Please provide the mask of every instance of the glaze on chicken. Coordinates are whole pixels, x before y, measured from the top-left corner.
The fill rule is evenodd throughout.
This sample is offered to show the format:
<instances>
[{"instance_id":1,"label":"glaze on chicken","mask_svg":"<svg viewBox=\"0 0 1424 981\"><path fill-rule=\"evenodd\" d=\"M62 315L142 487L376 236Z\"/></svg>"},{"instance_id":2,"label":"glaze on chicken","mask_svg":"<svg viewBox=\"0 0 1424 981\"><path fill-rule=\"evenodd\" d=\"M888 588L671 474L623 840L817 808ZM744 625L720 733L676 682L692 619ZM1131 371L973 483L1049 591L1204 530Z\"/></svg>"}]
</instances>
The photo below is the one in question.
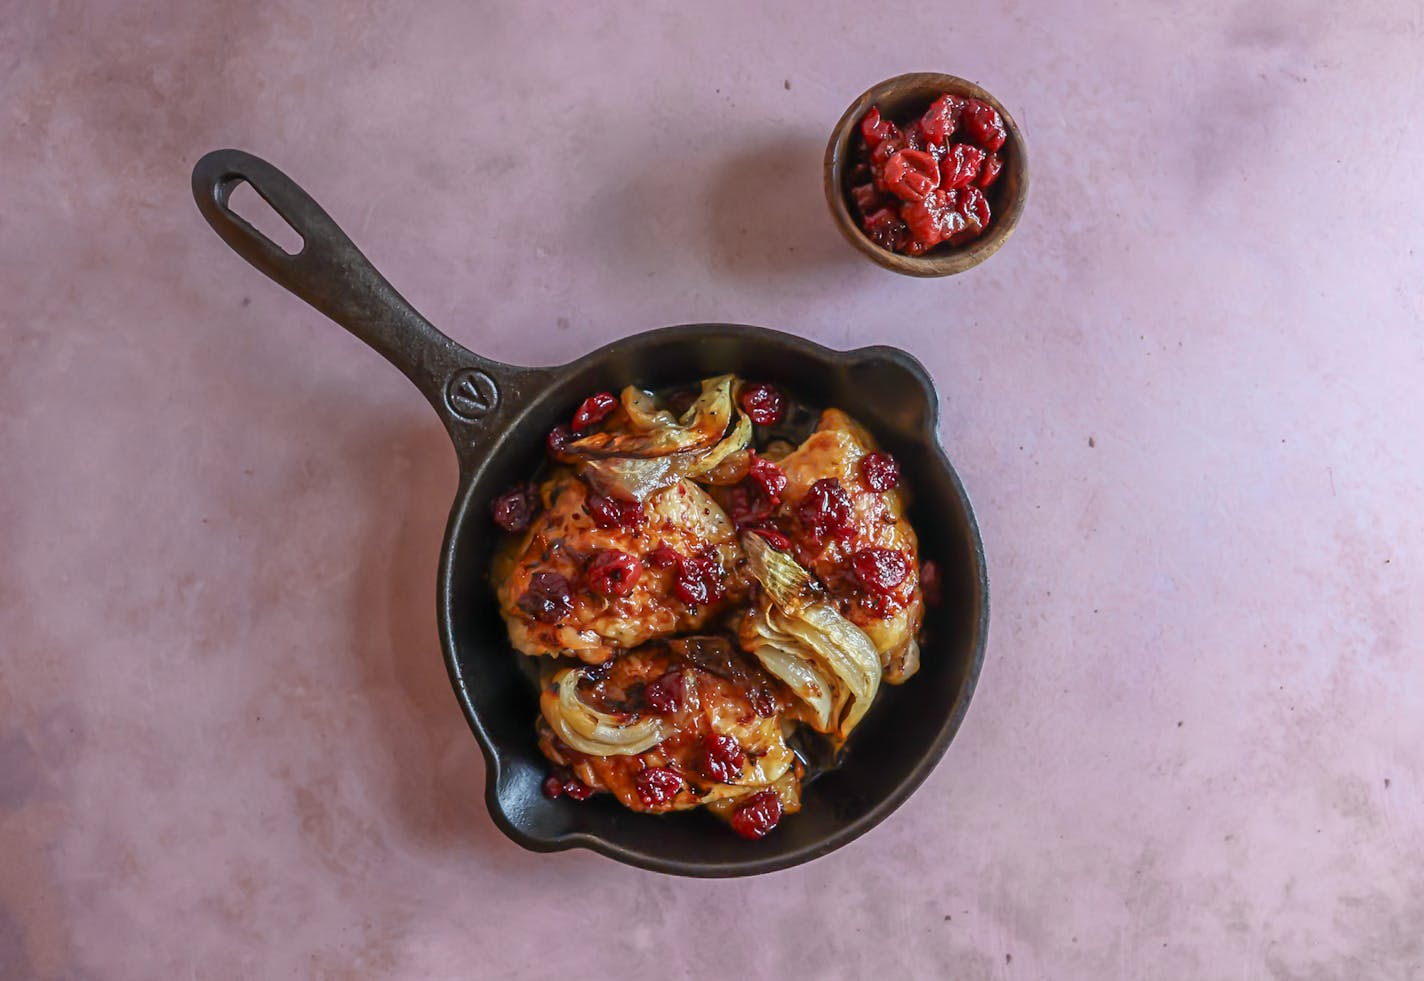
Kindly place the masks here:
<instances>
[{"instance_id":1,"label":"glaze on chicken","mask_svg":"<svg viewBox=\"0 0 1424 981\"><path fill-rule=\"evenodd\" d=\"M540 695L539 747L552 762L567 767L587 788L609 791L629 809L659 813L719 803L725 806L760 791L773 790L784 813L799 809L798 781L801 765L784 740L783 703L793 700L751 660L734 649L727 637L693 637L648 644L617 658L601 669L563 669L555 673ZM568 671L581 672L574 688L580 703L617 719L623 729L651 720L661 728L659 743L637 753L614 755L581 752L562 740L556 730L563 728L559 683Z\"/></svg>"},{"instance_id":2,"label":"glaze on chicken","mask_svg":"<svg viewBox=\"0 0 1424 981\"><path fill-rule=\"evenodd\" d=\"M908 499L895 463L853 419L827 408L812 433L778 429L788 404L778 389L725 376L705 380L679 403L634 389L593 395L548 439L553 466L537 484L515 487L493 504L494 520L511 533L497 556L493 583L513 647L544 662L537 742L555 768L544 785L547 796L580 799L607 792L631 810L657 814L706 806L745 838L760 839L800 806L800 782L806 768L788 742L800 726L820 732L838 749L873 703L881 681L899 684L916 672L924 607L917 539L907 517Z\"/></svg>"},{"instance_id":3,"label":"glaze on chicken","mask_svg":"<svg viewBox=\"0 0 1424 981\"><path fill-rule=\"evenodd\" d=\"M686 479L652 494L642 506L640 519L625 526L600 527L589 506L593 491L569 469L559 467L538 489L539 508L523 538L502 554L496 564L497 594L513 646L526 655L574 656L590 664L601 664L618 653L657 638L695 631L743 596L746 590L736 571L740 555L734 528L723 511L698 484ZM626 595L604 595L579 587L591 562L600 552L616 551L636 558L640 570ZM689 603L678 597L675 588L681 562L701 557L723 584L722 598L706 603ZM529 592L532 578L541 573L559 574L571 587L569 609L554 618L540 618L538 606L520 600Z\"/></svg>"}]
</instances>

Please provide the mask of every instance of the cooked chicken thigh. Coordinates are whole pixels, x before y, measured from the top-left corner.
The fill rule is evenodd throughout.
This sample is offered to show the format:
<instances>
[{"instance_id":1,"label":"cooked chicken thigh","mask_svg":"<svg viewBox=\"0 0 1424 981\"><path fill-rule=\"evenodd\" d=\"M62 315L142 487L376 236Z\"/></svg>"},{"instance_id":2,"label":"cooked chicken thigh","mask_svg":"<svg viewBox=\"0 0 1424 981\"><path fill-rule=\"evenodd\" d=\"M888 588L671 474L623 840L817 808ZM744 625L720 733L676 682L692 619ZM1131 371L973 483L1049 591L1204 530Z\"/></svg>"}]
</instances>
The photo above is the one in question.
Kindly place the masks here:
<instances>
[{"instance_id":1,"label":"cooked chicken thigh","mask_svg":"<svg viewBox=\"0 0 1424 981\"><path fill-rule=\"evenodd\" d=\"M782 707L785 689L721 637L693 637L644 645L599 668L567 669L555 673L541 693L540 748L552 762L568 767L585 787L612 792L625 806L638 811L665 812L725 801L731 803L762 790L775 790L786 813L798 809L799 764L783 739Z\"/></svg>"},{"instance_id":2,"label":"cooked chicken thigh","mask_svg":"<svg viewBox=\"0 0 1424 981\"><path fill-rule=\"evenodd\" d=\"M655 638L696 630L746 593L737 568L740 552L733 527L719 506L696 484L686 479L652 494L634 518L638 506L598 496L570 471L559 468L537 488L540 507L526 532L499 558L495 579L498 598L514 647L528 655L571 655L593 664Z\"/></svg>"},{"instance_id":3,"label":"cooked chicken thigh","mask_svg":"<svg viewBox=\"0 0 1424 981\"><path fill-rule=\"evenodd\" d=\"M847 618L866 632L881 656L886 681L897 684L910 676L918 666L918 635L923 615L923 600L919 589L918 540L906 516L907 502L903 489L872 490L861 473L863 458L878 451L872 437L844 412L830 408L823 413L816 431L798 448L776 461L787 479L777 524L788 530L795 558L824 584ZM848 512L837 534L836 509L848 504ZM903 561L904 577L894 583L899 568L883 568ZM873 579L877 588L866 585Z\"/></svg>"}]
</instances>

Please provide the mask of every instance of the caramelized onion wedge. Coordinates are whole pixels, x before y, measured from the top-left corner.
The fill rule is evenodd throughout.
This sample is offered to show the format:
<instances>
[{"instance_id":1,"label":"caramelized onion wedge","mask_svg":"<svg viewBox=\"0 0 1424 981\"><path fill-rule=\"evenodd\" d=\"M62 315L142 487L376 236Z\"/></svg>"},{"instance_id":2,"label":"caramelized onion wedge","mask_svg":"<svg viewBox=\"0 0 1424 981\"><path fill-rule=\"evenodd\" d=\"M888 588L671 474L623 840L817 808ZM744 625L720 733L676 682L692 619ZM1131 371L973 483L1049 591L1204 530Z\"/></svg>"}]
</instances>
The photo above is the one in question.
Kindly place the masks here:
<instances>
[{"instance_id":1,"label":"caramelized onion wedge","mask_svg":"<svg viewBox=\"0 0 1424 981\"><path fill-rule=\"evenodd\" d=\"M831 717L835 709L833 699L837 686L815 663L797 653L795 644L790 643L767 625L764 617L757 615L751 618L750 625L755 634L747 644L767 672L781 681L810 708L812 715L808 722L818 731L827 732L832 729Z\"/></svg>"},{"instance_id":2,"label":"caramelized onion wedge","mask_svg":"<svg viewBox=\"0 0 1424 981\"><path fill-rule=\"evenodd\" d=\"M661 488L714 471L735 454L744 451L750 443L753 432L751 420L738 409L733 398L734 375L725 375L703 381L702 395L678 420L668 410L658 409L652 396L629 386L621 396L627 425L577 439L566 447L565 457L582 464L581 472L600 493L642 501Z\"/></svg>"},{"instance_id":3,"label":"caramelized onion wedge","mask_svg":"<svg viewBox=\"0 0 1424 981\"><path fill-rule=\"evenodd\" d=\"M767 670L788 684L811 708L820 725L814 727L844 740L868 709L882 680L879 654L868 636L824 599L811 574L788 555L773 548L757 534L746 534L741 537L751 571L765 590L759 606L742 629L742 641ZM805 683L809 676L817 688L830 684L828 710L823 699L807 698L797 685L813 693L815 688ZM809 665L815 672L801 671L792 657Z\"/></svg>"},{"instance_id":4,"label":"caramelized onion wedge","mask_svg":"<svg viewBox=\"0 0 1424 981\"><path fill-rule=\"evenodd\" d=\"M879 655L869 637L831 605L823 602L808 605L792 613L771 612L774 623L801 644L802 648L813 652L816 659L838 679L846 697L834 733L844 740L867 711L878 689L881 679Z\"/></svg>"},{"instance_id":5,"label":"caramelized onion wedge","mask_svg":"<svg viewBox=\"0 0 1424 981\"><path fill-rule=\"evenodd\" d=\"M733 399L733 375L724 375L702 381L701 395L679 420L668 410L657 408L652 396L631 386L625 389L621 397L626 425L615 425L604 431L592 433L568 443L564 455L579 459L594 459L611 456L628 457L656 457L711 448L723 438L738 411Z\"/></svg>"},{"instance_id":6,"label":"caramelized onion wedge","mask_svg":"<svg viewBox=\"0 0 1424 981\"><path fill-rule=\"evenodd\" d=\"M740 802L746 797L762 789L771 789L776 793L781 803L784 813L791 814L800 810L800 780L794 768L790 768L767 787L754 786L727 788L734 792L715 797L704 797L703 802L713 813L724 819L729 818Z\"/></svg>"},{"instance_id":7,"label":"caramelized onion wedge","mask_svg":"<svg viewBox=\"0 0 1424 981\"><path fill-rule=\"evenodd\" d=\"M578 752L593 756L635 755L651 748L665 739L661 722L658 718L646 718L630 724L622 724L615 716L598 711L578 697L577 685L583 676L583 669L570 668L556 676L557 696L541 698L541 708L546 720L559 739Z\"/></svg>"},{"instance_id":8,"label":"caramelized onion wedge","mask_svg":"<svg viewBox=\"0 0 1424 981\"><path fill-rule=\"evenodd\" d=\"M742 536L742 544L747 556L749 569L775 604L789 610L794 610L821 599L821 591L812 574L787 554L774 548L760 535L749 533Z\"/></svg>"}]
</instances>

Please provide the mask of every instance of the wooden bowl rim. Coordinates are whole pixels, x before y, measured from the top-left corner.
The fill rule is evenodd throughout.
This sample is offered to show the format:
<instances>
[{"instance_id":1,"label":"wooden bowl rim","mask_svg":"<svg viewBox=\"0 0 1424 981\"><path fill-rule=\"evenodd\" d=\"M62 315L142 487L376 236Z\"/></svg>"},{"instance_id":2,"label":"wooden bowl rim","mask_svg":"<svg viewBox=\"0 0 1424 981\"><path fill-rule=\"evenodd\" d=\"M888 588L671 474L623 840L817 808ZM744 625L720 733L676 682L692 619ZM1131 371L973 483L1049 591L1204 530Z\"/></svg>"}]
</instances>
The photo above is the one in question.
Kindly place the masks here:
<instances>
[{"instance_id":1,"label":"wooden bowl rim","mask_svg":"<svg viewBox=\"0 0 1424 981\"><path fill-rule=\"evenodd\" d=\"M851 245L877 264L900 274L921 277L942 277L962 272L979 264L998 251L1016 228L1025 206L1030 178L1025 141L1017 122L999 100L975 82L944 73L918 72L891 77L870 87L851 103L834 127L825 154L823 173L827 202L838 229ZM864 113L874 104L932 92L955 94L979 99L994 107L1003 118L1007 133L1005 145L1010 150L1001 180L1013 182L1012 193L994 216L987 234L962 247L917 257L906 256L879 247L865 235L851 213L842 188L842 177L852 138Z\"/></svg>"}]
</instances>

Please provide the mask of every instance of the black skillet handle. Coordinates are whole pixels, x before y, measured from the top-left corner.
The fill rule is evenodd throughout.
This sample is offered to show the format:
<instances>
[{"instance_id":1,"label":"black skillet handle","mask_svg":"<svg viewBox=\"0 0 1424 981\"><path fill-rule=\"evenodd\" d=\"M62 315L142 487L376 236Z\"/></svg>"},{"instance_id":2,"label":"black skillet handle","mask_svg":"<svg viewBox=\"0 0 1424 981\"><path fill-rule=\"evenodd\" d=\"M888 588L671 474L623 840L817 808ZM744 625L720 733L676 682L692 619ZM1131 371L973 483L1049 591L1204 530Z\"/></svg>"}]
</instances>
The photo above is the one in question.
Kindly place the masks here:
<instances>
[{"instance_id":1,"label":"black skillet handle","mask_svg":"<svg viewBox=\"0 0 1424 981\"><path fill-rule=\"evenodd\" d=\"M477 356L436 329L391 286L332 219L303 189L272 164L240 150L224 149L208 152L195 166L191 181L199 210L222 239L253 266L351 332L394 364L418 387L439 414L456 445L463 473L486 451L516 407L538 382L539 370L509 366ZM228 207L231 194L243 182L247 183L303 238L303 248L295 255L287 253Z\"/></svg>"}]
</instances>

